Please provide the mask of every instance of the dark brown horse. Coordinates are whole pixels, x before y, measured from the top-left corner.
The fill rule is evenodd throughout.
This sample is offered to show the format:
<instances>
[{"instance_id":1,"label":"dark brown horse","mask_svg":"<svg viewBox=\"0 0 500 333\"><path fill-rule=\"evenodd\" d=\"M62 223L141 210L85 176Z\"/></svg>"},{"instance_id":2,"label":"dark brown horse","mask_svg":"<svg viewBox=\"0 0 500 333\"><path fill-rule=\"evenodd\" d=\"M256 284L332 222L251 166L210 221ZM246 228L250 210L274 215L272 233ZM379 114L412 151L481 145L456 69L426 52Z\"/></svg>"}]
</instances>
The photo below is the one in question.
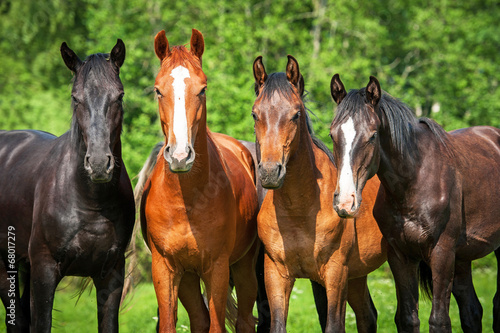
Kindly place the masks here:
<instances>
[{"instance_id":1,"label":"dark brown horse","mask_svg":"<svg viewBox=\"0 0 500 333\"><path fill-rule=\"evenodd\" d=\"M51 332L52 308L55 289L64 275L91 276L97 291L98 318L99 332L118 332L118 313L124 277L124 253L132 232L135 212L132 189L121 155L122 101L123 87L119 77L119 69L125 59L125 46L119 39L110 54L95 54L82 61L64 42L61 47L61 54L68 68L75 74L72 95L73 116L71 129L59 138L45 132L30 130L0 132L0 254L0 295L7 310L6 324L9 332L28 331L30 326L29 295L31 291L31 332ZM24 295L20 295L20 282L25 284ZM14 312L8 308L14 303Z\"/></svg>"},{"instance_id":2,"label":"dark brown horse","mask_svg":"<svg viewBox=\"0 0 500 333\"><path fill-rule=\"evenodd\" d=\"M427 118L416 119L406 105L382 91L377 78L371 77L367 87L347 93L337 73L331 80L332 96L338 105L336 115L331 126L331 134L335 149L335 159L339 168L347 170L340 180L336 192L337 211L345 218L357 211L366 181L376 174L382 182L374 210L380 229L389 243L388 260L395 279L398 303L395 320L399 332L419 332L418 303L418 276L432 295L432 309L429 320L429 332L452 332L449 314L450 294L454 295L459 307L462 329L466 332L481 332L482 309L473 286L471 272L471 261L482 257L493 251L499 260L500 232L500 130L492 127L472 127L447 133L435 122ZM500 332L500 274L494 301L494 332Z\"/></svg>"},{"instance_id":3,"label":"dark brown horse","mask_svg":"<svg viewBox=\"0 0 500 333\"><path fill-rule=\"evenodd\" d=\"M339 218L333 208L333 194L337 179L337 171L331 159L331 154L324 144L312 135L307 111L303 103L304 81L297 61L289 55L286 72L267 75L261 57L257 58L254 63L255 88L257 95L252 111L255 122L255 130L259 160L258 172L263 186L269 189L258 216L258 228L259 236L265 247L265 284L271 312L271 332L284 332L288 311L289 298L296 278L307 278L325 287L327 298L327 317L325 331L330 332L341 332L345 330L346 299L356 313L357 325L359 332L375 332L377 314L367 287L367 274L379 267L386 259L386 244L371 213L379 185L378 180L372 179L365 190L365 201L354 219Z\"/></svg>"},{"instance_id":4,"label":"dark brown horse","mask_svg":"<svg viewBox=\"0 0 500 333\"><path fill-rule=\"evenodd\" d=\"M254 175L255 171L251 154L240 142L227 136L211 132L207 127L206 93L207 79L202 69L201 61L204 50L204 39L200 32L193 28L189 51L183 46L170 47L164 31L159 32L155 38L155 52L161 62L161 68L155 83L162 129L165 136L165 142L150 177L145 186L141 204L141 221L143 233L152 253L152 274L159 307L159 329L163 332L175 332L178 297L188 311L192 331L225 332L225 315L227 294L231 272L238 299L238 316L235 328L241 332L255 332L255 322L252 312L257 295L257 282L255 274L255 263L258 246L256 223L258 204ZM204 281L207 293L208 309L205 305L200 290L200 278Z\"/></svg>"}]
</instances>

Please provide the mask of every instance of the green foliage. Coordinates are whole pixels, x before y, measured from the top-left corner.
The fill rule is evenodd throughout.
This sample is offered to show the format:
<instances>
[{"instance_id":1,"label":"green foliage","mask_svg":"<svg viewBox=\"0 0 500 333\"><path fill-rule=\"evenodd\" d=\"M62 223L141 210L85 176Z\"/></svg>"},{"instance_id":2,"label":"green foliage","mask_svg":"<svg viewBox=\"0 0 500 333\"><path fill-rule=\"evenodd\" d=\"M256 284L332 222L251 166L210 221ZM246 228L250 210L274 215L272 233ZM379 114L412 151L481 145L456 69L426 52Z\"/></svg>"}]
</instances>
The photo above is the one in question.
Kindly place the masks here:
<instances>
[{"instance_id":1,"label":"green foliage","mask_svg":"<svg viewBox=\"0 0 500 333\"><path fill-rule=\"evenodd\" d=\"M308 93L308 106L317 116L314 126L318 135L327 142L328 125L332 118L333 105L329 93L329 83L332 75L338 72L348 89L362 87L367 83L369 75L376 75L382 83L382 88L416 109L419 115L432 117L449 129L474 125L500 125L500 95L498 91L498 48L500 37L496 28L500 15L495 1L473 1L465 3L392 0L384 2L333 0L291 1L241 1L213 0L202 2L190 0L185 1L135 0L124 2L116 0L40 1L0 1L0 27L2 31L0 73L0 129L35 128L61 134L69 128L70 112L70 73L60 57L59 46L65 40L81 58L96 52L109 52L118 38L123 39L127 47L127 57L121 73L125 88L124 157L132 177L136 175L154 143L162 139L152 87L160 64L153 51L154 34L164 28L171 45L188 44L192 28L198 28L204 35L206 44L203 65L209 80L207 96L209 126L215 131L223 132L241 139L253 140L253 123L250 114L254 98L252 64L256 56L262 55L268 72L284 71L287 53L298 59Z\"/></svg>"}]
</instances>

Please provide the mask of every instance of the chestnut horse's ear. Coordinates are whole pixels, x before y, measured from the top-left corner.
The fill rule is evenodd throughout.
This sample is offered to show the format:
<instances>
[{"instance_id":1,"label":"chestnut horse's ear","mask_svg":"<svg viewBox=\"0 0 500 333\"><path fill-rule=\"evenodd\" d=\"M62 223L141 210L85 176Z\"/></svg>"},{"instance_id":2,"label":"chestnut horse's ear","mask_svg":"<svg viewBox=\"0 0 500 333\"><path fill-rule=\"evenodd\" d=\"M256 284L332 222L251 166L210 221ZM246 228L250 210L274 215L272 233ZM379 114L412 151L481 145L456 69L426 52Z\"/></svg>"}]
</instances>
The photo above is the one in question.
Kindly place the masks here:
<instances>
[{"instance_id":1,"label":"chestnut horse's ear","mask_svg":"<svg viewBox=\"0 0 500 333\"><path fill-rule=\"evenodd\" d=\"M204 54L204 39L202 33L196 29L192 29L192 34L190 42L190 50L192 54L199 58L200 62L201 63L203 52Z\"/></svg>"},{"instance_id":2,"label":"chestnut horse's ear","mask_svg":"<svg viewBox=\"0 0 500 333\"><path fill-rule=\"evenodd\" d=\"M115 64L119 69L123 64L125 59L126 51L125 45L121 39L117 39L117 43L116 44L113 48L110 54L110 59L114 65Z\"/></svg>"},{"instance_id":3,"label":"chestnut horse's ear","mask_svg":"<svg viewBox=\"0 0 500 333\"><path fill-rule=\"evenodd\" d=\"M375 106L379 103L381 96L381 90L379 82L376 77L372 76L370 76L370 80L366 88L366 102L372 104L370 105Z\"/></svg>"},{"instance_id":4,"label":"chestnut horse's ear","mask_svg":"<svg viewBox=\"0 0 500 333\"><path fill-rule=\"evenodd\" d=\"M257 96L258 94L260 89L267 79L267 73L266 73L264 65L262 61L262 57L260 54L255 60L253 66L253 72L255 80L255 91Z\"/></svg>"},{"instance_id":5,"label":"chestnut horse's ear","mask_svg":"<svg viewBox=\"0 0 500 333\"><path fill-rule=\"evenodd\" d=\"M299 69L299 65L297 61L293 56L289 55L288 56L288 62L286 68L286 72L287 78L290 83L296 87L300 95L302 96L304 91L304 80L301 74Z\"/></svg>"},{"instance_id":6,"label":"chestnut horse's ear","mask_svg":"<svg viewBox=\"0 0 500 333\"><path fill-rule=\"evenodd\" d=\"M169 56L170 53L168 40L167 40L164 29L156 34L154 43L155 51L155 52L157 56L160 60L161 61L168 56Z\"/></svg>"},{"instance_id":7,"label":"chestnut horse's ear","mask_svg":"<svg viewBox=\"0 0 500 333\"><path fill-rule=\"evenodd\" d=\"M347 94L344 86L341 80L340 79L339 74L335 74L332 78L330 83L331 95L337 105L340 104L346 95Z\"/></svg>"},{"instance_id":8,"label":"chestnut horse's ear","mask_svg":"<svg viewBox=\"0 0 500 333\"><path fill-rule=\"evenodd\" d=\"M63 59L66 65L72 72L76 72L76 71L82 62L76 54L67 46L66 42L63 42L60 48L60 51Z\"/></svg>"}]
</instances>

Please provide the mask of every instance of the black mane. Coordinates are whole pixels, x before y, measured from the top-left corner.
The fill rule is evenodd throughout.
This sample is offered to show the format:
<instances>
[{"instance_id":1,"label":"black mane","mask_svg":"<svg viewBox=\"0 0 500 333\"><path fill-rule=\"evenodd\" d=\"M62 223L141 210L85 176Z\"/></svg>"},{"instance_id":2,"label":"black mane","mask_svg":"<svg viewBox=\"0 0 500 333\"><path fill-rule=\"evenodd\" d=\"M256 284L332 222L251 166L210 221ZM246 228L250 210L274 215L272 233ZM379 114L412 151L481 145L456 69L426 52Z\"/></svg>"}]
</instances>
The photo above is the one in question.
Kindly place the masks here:
<instances>
[{"instance_id":1,"label":"black mane","mask_svg":"<svg viewBox=\"0 0 500 333\"><path fill-rule=\"evenodd\" d=\"M419 122L426 125L439 143L443 145L450 156L454 155L446 131L438 124L434 121L425 117L417 118L409 107L399 100L384 92L379 103L379 109L383 116L380 119L383 127L389 129L392 145L400 155L412 162L418 158L418 152L415 131ZM360 89L351 89L337 108L335 117L332 125L337 125L343 122L347 117L368 117L367 112L360 112L360 110L364 110L366 106L365 95L365 88Z\"/></svg>"},{"instance_id":2,"label":"black mane","mask_svg":"<svg viewBox=\"0 0 500 333\"><path fill-rule=\"evenodd\" d=\"M294 93L292 85L288 80L286 74L282 72L274 73L269 75L264 84L263 88L261 92L262 98L267 99L271 98L276 91L282 96L286 99L291 99ZM314 135L314 131L312 125L309 113L311 112L305 105L305 95L301 95L301 99L304 105L307 127L308 131L311 136L313 143L327 155L330 160L335 164L332 152L328 148L321 140ZM256 85L256 92L258 92L258 89Z\"/></svg>"}]
</instances>

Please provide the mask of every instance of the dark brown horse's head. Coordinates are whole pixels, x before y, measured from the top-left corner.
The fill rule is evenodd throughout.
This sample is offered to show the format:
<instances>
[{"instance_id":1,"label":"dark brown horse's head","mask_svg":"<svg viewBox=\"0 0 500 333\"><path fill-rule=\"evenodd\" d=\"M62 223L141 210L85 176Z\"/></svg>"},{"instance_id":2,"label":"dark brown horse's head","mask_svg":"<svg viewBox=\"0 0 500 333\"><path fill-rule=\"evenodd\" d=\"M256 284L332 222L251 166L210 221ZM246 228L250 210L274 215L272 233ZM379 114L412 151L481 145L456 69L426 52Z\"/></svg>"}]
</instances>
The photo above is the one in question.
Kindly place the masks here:
<instances>
[{"instance_id":1,"label":"dark brown horse's head","mask_svg":"<svg viewBox=\"0 0 500 333\"><path fill-rule=\"evenodd\" d=\"M155 90L158 97L161 126L166 140L164 152L164 158L168 162L170 171L180 173L190 171L195 159L194 143L199 125L205 126L206 114L206 102L205 91L207 87L207 79L202 69L202 55L204 51L204 40L202 34L197 30L193 28L189 51L183 46L177 46L170 48L164 29L155 36L155 52L161 62L161 68L155 80Z\"/></svg>"},{"instance_id":2,"label":"dark brown horse's head","mask_svg":"<svg viewBox=\"0 0 500 333\"><path fill-rule=\"evenodd\" d=\"M85 148L83 160L84 167L93 183L103 183L108 182L112 179L115 162L114 154L120 153L121 146L120 141L123 115L122 100L124 93L123 86L119 77L119 69L125 60L125 46L122 40L118 39L110 54L93 54L83 61L69 48L65 42L61 46L60 51L66 66L75 74L72 92L73 108L73 124L72 129L74 138L78 143L82 139Z\"/></svg>"},{"instance_id":3,"label":"dark brown horse's head","mask_svg":"<svg viewBox=\"0 0 500 333\"><path fill-rule=\"evenodd\" d=\"M274 73L268 76L265 70L261 56L257 57L253 65L253 69L255 80L255 89L257 96L252 112L255 123L255 131L259 162L258 170L263 187L272 189L281 187L285 178L287 162L296 150L301 126L307 127L306 112L302 97L304 90L304 81L299 69L297 60L289 55L285 73Z\"/></svg>"},{"instance_id":4,"label":"dark brown horse's head","mask_svg":"<svg viewBox=\"0 0 500 333\"><path fill-rule=\"evenodd\" d=\"M366 88L358 91L351 91L348 95L337 73L331 79L331 95L338 106L336 115L331 125L330 134L333 141L333 152L339 175L334 196L334 207L340 217L354 217L359 210L362 198L362 192L367 180L374 176L377 172L380 160L380 148L378 135L380 124L380 120L377 114L378 106L382 93L378 80L372 76Z\"/></svg>"}]
</instances>

